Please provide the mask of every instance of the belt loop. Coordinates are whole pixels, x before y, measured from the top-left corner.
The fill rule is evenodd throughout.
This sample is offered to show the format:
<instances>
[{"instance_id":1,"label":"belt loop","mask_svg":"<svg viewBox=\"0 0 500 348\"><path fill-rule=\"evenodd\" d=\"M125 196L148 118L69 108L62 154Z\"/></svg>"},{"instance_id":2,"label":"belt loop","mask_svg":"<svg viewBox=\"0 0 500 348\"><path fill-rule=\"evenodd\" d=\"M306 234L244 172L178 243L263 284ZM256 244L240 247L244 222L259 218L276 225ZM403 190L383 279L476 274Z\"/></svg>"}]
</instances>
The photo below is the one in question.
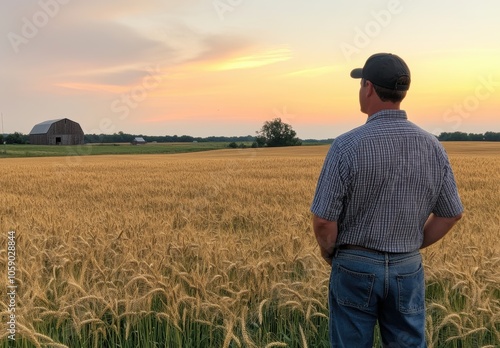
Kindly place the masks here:
<instances>
[{"instance_id":1,"label":"belt loop","mask_svg":"<svg viewBox=\"0 0 500 348\"><path fill-rule=\"evenodd\" d=\"M337 258L339 249L340 248L336 247L334 249L334 258Z\"/></svg>"}]
</instances>

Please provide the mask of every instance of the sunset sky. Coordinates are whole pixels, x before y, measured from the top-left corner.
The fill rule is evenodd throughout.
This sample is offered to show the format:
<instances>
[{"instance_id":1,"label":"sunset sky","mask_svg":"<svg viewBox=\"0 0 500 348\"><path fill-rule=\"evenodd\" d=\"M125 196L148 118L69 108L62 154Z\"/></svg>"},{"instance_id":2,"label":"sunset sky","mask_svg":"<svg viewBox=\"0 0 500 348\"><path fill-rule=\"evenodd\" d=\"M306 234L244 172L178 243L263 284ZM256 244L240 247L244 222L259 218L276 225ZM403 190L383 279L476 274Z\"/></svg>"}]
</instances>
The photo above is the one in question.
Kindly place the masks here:
<instances>
[{"instance_id":1,"label":"sunset sky","mask_svg":"<svg viewBox=\"0 0 500 348\"><path fill-rule=\"evenodd\" d=\"M3 1L0 7L0 105L5 133L17 131L27 134L36 123L51 119L68 118L80 123L85 133L110 133L121 132L149 135L234 136L255 134L265 121L278 117L291 125L300 138L330 139L365 122L367 117L359 111L358 99L359 81L350 78L349 73L354 68L361 67L370 55L377 52L391 52L403 57L412 72L411 88L402 106L408 113L410 120L434 134L457 131L481 133L500 130L500 2L496 0L387 0L381 1L323 0L29 0Z\"/></svg>"}]
</instances>

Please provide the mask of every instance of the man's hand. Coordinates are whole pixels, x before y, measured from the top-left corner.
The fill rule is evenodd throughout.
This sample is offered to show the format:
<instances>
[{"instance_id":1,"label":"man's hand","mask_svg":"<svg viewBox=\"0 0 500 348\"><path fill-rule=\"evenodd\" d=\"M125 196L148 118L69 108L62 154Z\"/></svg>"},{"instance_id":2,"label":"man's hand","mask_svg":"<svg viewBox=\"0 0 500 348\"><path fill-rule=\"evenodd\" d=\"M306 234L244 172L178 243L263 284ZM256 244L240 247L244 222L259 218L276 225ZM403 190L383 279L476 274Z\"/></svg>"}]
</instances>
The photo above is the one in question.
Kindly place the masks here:
<instances>
[{"instance_id":1,"label":"man's hand","mask_svg":"<svg viewBox=\"0 0 500 348\"><path fill-rule=\"evenodd\" d=\"M325 261L325 262L331 266L333 259L333 253L331 254L329 254L323 251L321 251L322 256Z\"/></svg>"},{"instance_id":2,"label":"man's hand","mask_svg":"<svg viewBox=\"0 0 500 348\"><path fill-rule=\"evenodd\" d=\"M330 265L331 265L333 254L338 232L338 227L336 221L332 221L326 220L314 215L313 220L313 228L315 235L317 241L320 248L321 254L324 260Z\"/></svg>"}]
</instances>

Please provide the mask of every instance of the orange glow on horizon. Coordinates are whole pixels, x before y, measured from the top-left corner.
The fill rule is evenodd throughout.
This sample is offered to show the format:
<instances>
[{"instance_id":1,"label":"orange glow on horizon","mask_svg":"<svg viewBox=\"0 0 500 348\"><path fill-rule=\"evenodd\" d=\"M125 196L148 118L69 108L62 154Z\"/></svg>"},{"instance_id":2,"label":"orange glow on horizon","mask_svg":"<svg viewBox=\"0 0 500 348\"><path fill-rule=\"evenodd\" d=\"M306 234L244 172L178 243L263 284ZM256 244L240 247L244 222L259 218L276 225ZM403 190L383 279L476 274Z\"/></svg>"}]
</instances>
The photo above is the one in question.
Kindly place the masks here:
<instances>
[{"instance_id":1,"label":"orange glow on horizon","mask_svg":"<svg viewBox=\"0 0 500 348\"><path fill-rule=\"evenodd\" d=\"M349 73L353 64L329 65L320 61L315 64L305 63L293 57L290 48L264 49L254 54L243 53L230 57L225 56L205 61L193 61L157 71L161 81L150 88L144 88L144 98L138 103L142 115L138 123L149 124L188 120L210 120L222 122L226 120L259 121L279 117L292 123L317 124L364 124L367 115L360 113L358 99L359 81L350 78ZM445 70L442 66L447 60L443 58L432 62L417 62L412 69L412 86L401 107L408 111L409 119L419 125L437 123L457 127L468 122L495 122L499 99L498 82L487 74L480 74L480 69L461 77L456 75L462 60L449 65ZM120 98L124 95L133 96L134 90L140 89L143 83L140 78L126 85L115 85L78 82L79 74L74 74L70 82L58 82L55 86L71 90L89 92L96 95L110 94L110 98ZM466 111L456 111L457 105Z\"/></svg>"}]
</instances>

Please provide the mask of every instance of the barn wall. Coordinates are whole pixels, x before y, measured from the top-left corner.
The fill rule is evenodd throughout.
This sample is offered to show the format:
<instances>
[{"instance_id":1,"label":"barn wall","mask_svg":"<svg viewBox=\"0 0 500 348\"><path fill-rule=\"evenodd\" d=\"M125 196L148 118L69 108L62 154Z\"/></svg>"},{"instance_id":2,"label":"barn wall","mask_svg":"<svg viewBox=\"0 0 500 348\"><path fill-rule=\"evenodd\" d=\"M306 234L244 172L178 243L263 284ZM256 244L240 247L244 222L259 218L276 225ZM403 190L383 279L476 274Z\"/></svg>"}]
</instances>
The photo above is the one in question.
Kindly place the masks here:
<instances>
[{"instance_id":1,"label":"barn wall","mask_svg":"<svg viewBox=\"0 0 500 348\"><path fill-rule=\"evenodd\" d=\"M47 136L44 134L36 134L32 135L29 135L29 138L30 144L35 145L47 145Z\"/></svg>"}]
</instances>

